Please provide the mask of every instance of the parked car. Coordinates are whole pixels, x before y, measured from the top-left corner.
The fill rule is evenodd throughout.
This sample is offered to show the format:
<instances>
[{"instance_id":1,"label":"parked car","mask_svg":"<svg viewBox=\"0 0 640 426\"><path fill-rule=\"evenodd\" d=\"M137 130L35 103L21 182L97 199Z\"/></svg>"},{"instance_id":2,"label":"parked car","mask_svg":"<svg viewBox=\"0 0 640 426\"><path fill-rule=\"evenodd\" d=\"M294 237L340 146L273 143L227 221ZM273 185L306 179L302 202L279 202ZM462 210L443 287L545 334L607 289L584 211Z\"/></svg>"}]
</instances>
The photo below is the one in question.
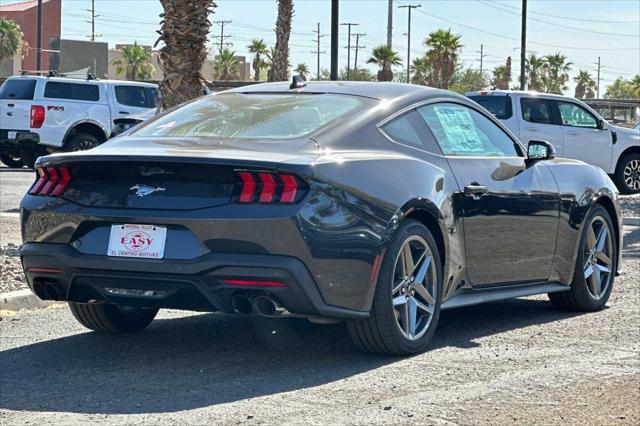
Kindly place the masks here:
<instances>
[{"instance_id":1,"label":"parked car","mask_svg":"<svg viewBox=\"0 0 640 426\"><path fill-rule=\"evenodd\" d=\"M614 125L608 122L586 104L577 99L565 96L529 92L496 90L492 91L471 92L466 95L490 111L506 125L525 145L531 140L543 139L553 143L557 152L560 157L577 159L598 166L610 175L622 193L640 193L640 133L634 130Z\"/></svg>"},{"instance_id":2,"label":"parked car","mask_svg":"<svg viewBox=\"0 0 640 426\"><path fill-rule=\"evenodd\" d=\"M68 301L73 316L88 329L107 332L139 331L149 325L160 308L169 308L269 316L295 315L319 322L344 320L355 344L369 352L404 355L424 351L434 333L441 310L521 296L548 293L554 307L596 312L604 307L611 293L622 247L621 217L615 185L602 170L572 159L555 159L554 146L544 141L530 141L528 151L501 122L468 98L450 92L418 86L393 83L318 82L306 84L260 84L205 97L168 112L92 150L41 157L37 163L37 179L21 202L23 247L20 255L30 288L41 299Z\"/></svg>"},{"instance_id":3,"label":"parked car","mask_svg":"<svg viewBox=\"0 0 640 426\"><path fill-rule=\"evenodd\" d=\"M90 79L82 80L59 77L51 77L28 75L8 77L0 88L0 160L10 166L17 166L23 163L32 168L38 156L57 151L73 151L91 149L107 140L118 117L126 117L132 114L156 109L157 86L149 83Z\"/></svg>"}]
</instances>

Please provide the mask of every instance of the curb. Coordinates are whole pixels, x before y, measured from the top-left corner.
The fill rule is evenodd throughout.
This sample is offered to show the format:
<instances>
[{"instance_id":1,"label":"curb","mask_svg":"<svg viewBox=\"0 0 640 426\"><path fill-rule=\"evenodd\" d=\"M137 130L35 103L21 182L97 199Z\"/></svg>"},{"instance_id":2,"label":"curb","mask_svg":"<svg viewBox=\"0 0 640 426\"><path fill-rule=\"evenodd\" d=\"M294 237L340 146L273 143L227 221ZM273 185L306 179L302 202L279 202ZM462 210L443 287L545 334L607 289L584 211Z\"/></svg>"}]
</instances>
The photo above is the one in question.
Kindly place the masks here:
<instances>
[{"instance_id":1,"label":"curb","mask_svg":"<svg viewBox=\"0 0 640 426\"><path fill-rule=\"evenodd\" d=\"M19 290L0 294L0 310L17 311L23 309L33 309L46 307L57 302L49 301L43 301L33 294L28 288L24 290Z\"/></svg>"},{"instance_id":2,"label":"curb","mask_svg":"<svg viewBox=\"0 0 640 426\"><path fill-rule=\"evenodd\" d=\"M640 226L640 217L624 217L623 220L623 225L632 226Z\"/></svg>"}]
</instances>

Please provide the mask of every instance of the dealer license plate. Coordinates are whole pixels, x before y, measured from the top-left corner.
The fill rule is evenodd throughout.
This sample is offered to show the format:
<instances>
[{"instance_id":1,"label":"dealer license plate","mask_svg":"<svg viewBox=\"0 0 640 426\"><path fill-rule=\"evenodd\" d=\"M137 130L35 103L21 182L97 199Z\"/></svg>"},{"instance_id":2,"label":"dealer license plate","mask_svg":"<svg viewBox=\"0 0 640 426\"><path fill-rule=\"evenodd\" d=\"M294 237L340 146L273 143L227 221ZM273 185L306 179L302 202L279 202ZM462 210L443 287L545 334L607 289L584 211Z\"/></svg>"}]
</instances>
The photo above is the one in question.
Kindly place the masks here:
<instances>
[{"instance_id":1,"label":"dealer license plate","mask_svg":"<svg viewBox=\"0 0 640 426\"><path fill-rule=\"evenodd\" d=\"M8 139L13 140L15 140L17 136L17 132L15 131L8 131Z\"/></svg>"},{"instance_id":2,"label":"dealer license plate","mask_svg":"<svg viewBox=\"0 0 640 426\"><path fill-rule=\"evenodd\" d=\"M111 226L110 238L107 256L160 259L163 258L165 246L167 229L163 226L135 224L117 224Z\"/></svg>"}]
</instances>

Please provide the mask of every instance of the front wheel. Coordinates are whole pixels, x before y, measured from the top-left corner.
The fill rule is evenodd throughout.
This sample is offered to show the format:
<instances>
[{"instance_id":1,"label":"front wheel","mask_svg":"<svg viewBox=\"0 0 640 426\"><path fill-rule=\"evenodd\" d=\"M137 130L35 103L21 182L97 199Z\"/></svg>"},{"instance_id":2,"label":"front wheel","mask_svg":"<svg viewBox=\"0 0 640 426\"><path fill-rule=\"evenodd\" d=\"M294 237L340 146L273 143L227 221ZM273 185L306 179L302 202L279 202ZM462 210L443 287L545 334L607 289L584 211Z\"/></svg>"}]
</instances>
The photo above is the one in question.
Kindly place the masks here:
<instances>
[{"instance_id":1,"label":"front wheel","mask_svg":"<svg viewBox=\"0 0 640 426\"><path fill-rule=\"evenodd\" d=\"M621 193L630 194L640 193L640 153L630 153L621 158L615 171L614 180Z\"/></svg>"},{"instance_id":2,"label":"front wheel","mask_svg":"<svg viewBox=\"0 0 640 426\"><path fill-rule=\"evenodd\" d=\"M156 316L158 309L123 306L113 304L101 303L79 303L69 302L69 306L73 315L78 322L87 328L95 331L117 333L139 331L147 327Z\"/></svg>"},{"instance_id":3,"label":"front wheel","mask_svg":"<svg viewBox=\"0 0 640 426\"><path fill-rule=\"evenodd\" d=\"M425 351L434 333L439 318L442 293L442 282L443 272L439 250L431 232L422 224L413 220L407 220L400 226L392 240L380 268L370 318L363 320L355 320L347 323L349 333L353 341L360 349L377 354L398 355L408 355Z\"/></svg>"},{"instance_id":4,"label":"front wheel","mask_svg":"<svg viewBox=\"0 0 640 426\"><path fill-rule=\"evenodd\" d=\"M604 207L597 205L588 213L585 221L576 260L574 274L570 290L556 293L550 293L549 298L552 304L558 308L590 312L603 309L609 298L612 290L617 263L618 249L616 244L613 224L610 216Z\"/></svg>"}]
</instances>

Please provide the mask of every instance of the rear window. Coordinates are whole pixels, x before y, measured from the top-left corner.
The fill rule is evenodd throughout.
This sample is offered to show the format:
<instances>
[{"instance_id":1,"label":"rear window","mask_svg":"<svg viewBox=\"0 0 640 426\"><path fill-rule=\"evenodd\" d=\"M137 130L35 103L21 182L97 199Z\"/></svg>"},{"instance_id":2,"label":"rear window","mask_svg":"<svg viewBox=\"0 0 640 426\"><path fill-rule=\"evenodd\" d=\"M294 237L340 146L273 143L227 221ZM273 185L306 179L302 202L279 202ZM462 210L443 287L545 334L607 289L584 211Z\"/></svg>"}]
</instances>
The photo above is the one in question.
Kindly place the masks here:
<instances>
[{"instance_id":1,"label":"rear window","mask_svg":"<svg viewBox=\"0 0 640 426\"><path fill-rule=\"evenodd\" d=\"M65 99L88 101L99 101L99 89L97 85L93 84L80 84L72 83L54 82L50 81L46 83L44 97L48 98Z\"/></svg>"},{"instance_id":2,"label":"rear window","mask_svg":"<svg viewBox=\"0 0 640 426\"><path fill-rule=\"evenodd\" d=\"M328 94L252 94L222 94L202 98L165 115L134 132L135 136L141 136L239 138L251 139L256 138L281 139L302 137L362 107L367 100L358 97Z\"/></svg>"},{"instance_id":3,"label":"rear window","mask_svg":"<svg viewBox=\"0 0 640 426\"><path fill-rule=\"evenodd\" d=\"M507 119L512 117L512 112L511 99L509 96L499 95L489 95L485 96L479 95L473 95L468 97L486 109L499 119Z\"/></svg>"},{"instance_id":4,"label":"rear window","mask_svg":"<svg viewBox=\"0 0 640 426\"><path fill-rule=\"evenodd\" d=\"M0 87L0 99L27 100L32 100L34 96L34 92L36 84L36 80L32 79L7 79Z\"/></svg>"}]
</instances>

